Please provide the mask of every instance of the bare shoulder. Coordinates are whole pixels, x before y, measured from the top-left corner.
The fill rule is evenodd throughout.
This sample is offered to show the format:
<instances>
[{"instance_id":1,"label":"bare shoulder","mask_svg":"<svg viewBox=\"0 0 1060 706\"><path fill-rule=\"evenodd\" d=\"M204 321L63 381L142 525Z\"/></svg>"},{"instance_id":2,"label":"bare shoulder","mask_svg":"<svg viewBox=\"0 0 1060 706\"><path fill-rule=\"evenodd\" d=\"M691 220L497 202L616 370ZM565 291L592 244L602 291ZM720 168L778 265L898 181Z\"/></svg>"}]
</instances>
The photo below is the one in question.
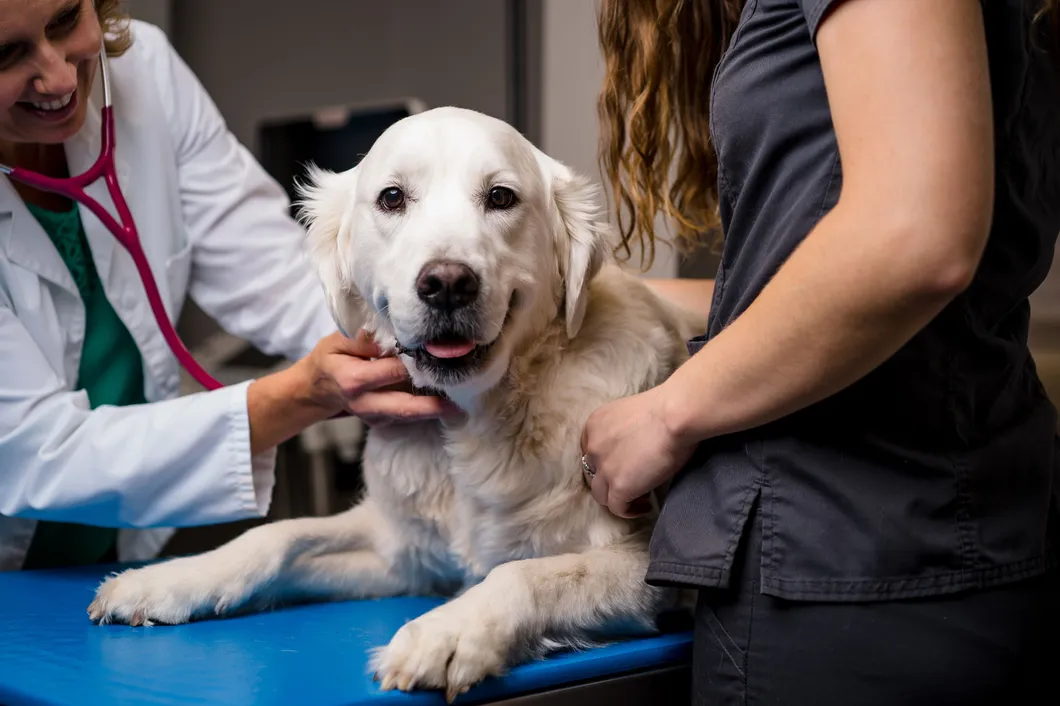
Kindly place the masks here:
<instances>
[{"instance_id":1,"label":"bare shoulder","mask_svg":"<svg viewBox=\"0 0 1060 706\"><path fill-rule=\"evenodd\" d=\"M643 280L644 284L656 293L674 304L698 315L705 329L709 314L714 290L715 280L704 278L654 278Z\"/></svg>"},{"instance_id":2,"label":"bare shoulder","mask_svg":"<svg viewBox=\"0 0 1060 706\"><path fill-rule=\"evenodd\" d=\"M709 306L709 290L702 283L710 280L648 280L614 265L608 265L602 268L591 284L591 295L586 319L597 323L624 328L633 333L648 333L652 330L660 328L684 341L706 331L706 317L704 309L689 303L694 295L707 293ZM681 286L684 282L695 283L690 286Z\"/></svg>"}]
</instances>

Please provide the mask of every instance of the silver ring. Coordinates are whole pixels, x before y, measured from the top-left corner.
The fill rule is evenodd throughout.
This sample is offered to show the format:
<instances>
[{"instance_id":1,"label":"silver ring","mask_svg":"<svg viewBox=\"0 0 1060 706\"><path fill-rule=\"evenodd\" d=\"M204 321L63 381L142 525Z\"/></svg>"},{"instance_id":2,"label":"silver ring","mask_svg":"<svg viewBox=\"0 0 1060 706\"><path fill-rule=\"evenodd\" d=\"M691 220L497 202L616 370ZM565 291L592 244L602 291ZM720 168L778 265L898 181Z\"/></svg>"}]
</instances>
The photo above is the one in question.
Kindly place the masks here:
<instances>
[{"instance_id":1,"label":"silver ring","mask_svg":"<svg viewBox=\"0 0 1060 706\"><path fill-rule=\"evenodd\" d=\"M581 458L582 470L587 484L591 485L596 473L590 466L587 461L587 455L583 454Z\"/></svg>"}]
</instances>

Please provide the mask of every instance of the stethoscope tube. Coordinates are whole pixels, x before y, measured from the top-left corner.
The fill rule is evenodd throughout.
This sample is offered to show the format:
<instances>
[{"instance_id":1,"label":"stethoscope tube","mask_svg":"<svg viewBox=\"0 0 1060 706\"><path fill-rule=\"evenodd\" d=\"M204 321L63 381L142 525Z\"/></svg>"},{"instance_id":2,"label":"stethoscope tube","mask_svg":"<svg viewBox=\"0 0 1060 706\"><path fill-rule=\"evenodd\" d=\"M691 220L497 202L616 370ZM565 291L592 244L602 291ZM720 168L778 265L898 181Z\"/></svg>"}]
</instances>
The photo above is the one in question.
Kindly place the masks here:
<instances>
[{"instance_id":1,"label":"stethoscope tube","mask_svg":"<svg viewBox=\"0 0 1060 706\"><path fill-rule=\"evenodd\" d=\"M142 247L135 221L120 189L114 160L115 132L110 78L105 48L99 54L103 94L101 149L100 154L94 164L82 174L65 178L54 178L24 169L0 164L0 173L31 187L70 198L87 208L123 246L131 255L143 285L153 314L167 344L183 368L201 385L208 390L220 389L223 385L201 367L183 343L171 322ZM97 201L85 193L85 188L100 178L104 180L117 214L117 220Z\"/></svg>"}]
</instances>

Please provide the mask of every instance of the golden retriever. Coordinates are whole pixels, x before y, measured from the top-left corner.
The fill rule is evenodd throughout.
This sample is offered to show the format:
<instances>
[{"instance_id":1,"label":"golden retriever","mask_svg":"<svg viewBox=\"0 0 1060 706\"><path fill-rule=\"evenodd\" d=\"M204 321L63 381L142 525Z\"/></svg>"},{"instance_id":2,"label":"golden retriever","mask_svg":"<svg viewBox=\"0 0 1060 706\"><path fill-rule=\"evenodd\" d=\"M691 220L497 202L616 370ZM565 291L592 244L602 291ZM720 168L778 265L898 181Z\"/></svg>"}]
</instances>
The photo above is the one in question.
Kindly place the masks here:
<instances>
[{"instance_id":1,"label":"golden retriever","mask_svg":"<svg viewBox=\"0 0 1060 706\"><path fill-rule=\"evenodd\" d=\"M366 494L353 508L332 517L292 519L258 527L213 551L126 571L104 581L88 611L93 620L141 625L178 623L289 602L442 593L451 600L406 624L370 662L384 689L441 688L450 700L487 676L548 651L656 630L656 616L676 600L676 593L644 582L654 513L637 520L619 519L593 500L583 479L579 439L585 420L598 405L656 386L687 358L685 341L703 330L706 322L656 296L641 280L609 261L608 227L593 184L537 149L508 124L472 111L441 107L405 119L388 128L356 168L337 173L314 170L302 191L311 257L338 325L347 333L364 327L384 349L401 356L416 387L441 392L467 412L462 420L382 426L370 430L363 460Z\"/></svg>"}]
</instances>

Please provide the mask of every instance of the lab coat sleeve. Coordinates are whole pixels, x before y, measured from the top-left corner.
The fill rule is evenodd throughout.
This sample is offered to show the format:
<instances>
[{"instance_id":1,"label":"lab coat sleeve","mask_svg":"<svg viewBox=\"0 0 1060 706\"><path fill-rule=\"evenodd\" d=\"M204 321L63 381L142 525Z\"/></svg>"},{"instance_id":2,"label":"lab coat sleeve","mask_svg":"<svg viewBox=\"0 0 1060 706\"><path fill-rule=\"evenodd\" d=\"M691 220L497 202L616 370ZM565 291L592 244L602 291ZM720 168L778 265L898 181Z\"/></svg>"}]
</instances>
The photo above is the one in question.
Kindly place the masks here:
<instances>
[{"instance_id":1,"label":"lab coat sleeve","mask_svg":"<svg viewBox=\"0 0 1060 706\"><path fill-rule=\"evenodd\" d=\"M197 78L163 36L160 51L169 90L163 100L176 146L184 223L194 250L190 294L200 307L230 333L251 342L266 353L286 355L291 360L306 355L321 337L336 331L321 288L304 255L304 229L290 216L288 196L229 130L217 108Z\"/></svg>"},{"instance_id":2,"label":"lab coat sleeve","mask_svg":"<svg viewBox=\"0 0 1060 706\"><path fill-rule=\"evenodd\" d=\"M37 345L3 299L0 290L0 515L121 527L168 527L200 525L264 516L269 508L273 483L271 473L253 473L246 413L247 384L150 404L90 409L86 393L65 388Z\"/></svg>"}]
</instances>

